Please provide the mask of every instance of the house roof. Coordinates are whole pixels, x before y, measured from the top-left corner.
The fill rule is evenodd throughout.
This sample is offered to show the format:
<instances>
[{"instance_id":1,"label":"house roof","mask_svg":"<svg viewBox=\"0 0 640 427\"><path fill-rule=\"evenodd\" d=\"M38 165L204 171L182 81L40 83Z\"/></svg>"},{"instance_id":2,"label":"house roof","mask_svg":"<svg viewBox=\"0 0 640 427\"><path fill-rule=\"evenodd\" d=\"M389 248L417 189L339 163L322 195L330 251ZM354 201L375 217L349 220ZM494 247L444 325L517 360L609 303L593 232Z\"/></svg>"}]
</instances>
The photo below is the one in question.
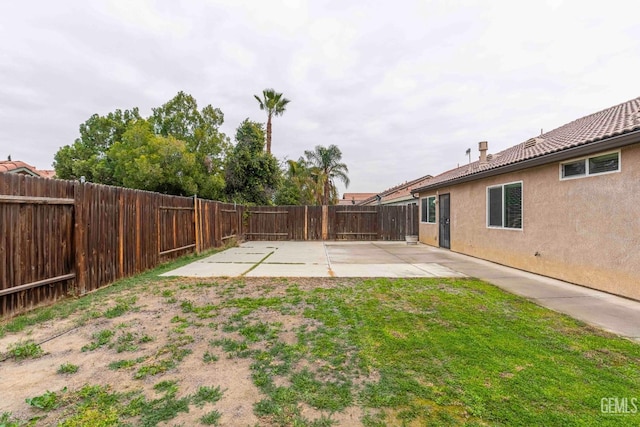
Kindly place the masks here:
<instances>
[{"instance_id":1,"label":"house roof","mask_svg":"<svg viewBox=\"0 0 640 427\"><path fill-rule=\"evenodd\" d=\"M381 197L381 203L390 203L390 202L403 200L411 198L412 189L426 185L432 177L430 174L422 177L397 185L372 196L360 202L359 205L365 205L373 203L378 203L377 196Z\"/></svg>"},{"instance_id":2,"label":"house roof","mask_svg":"<svg viewBox=\"0 0 640 427\"><path fill-rule=\"evenodd\" d=\"M525 163L529 160L539 158L549 157L553 154L578 147L590 145L602 142L616 136L640 130L640 97L634 99L573 121L553 130L531 138L514 146L493 155L489 154L486 162L477 161L445 172L435 177L423 186L412 191L417 192L427 189L455 183L462 180L469 180L480 174L494 170L499 173L503 168L520 163Z\"/></svg>"},{"instance_id":3,"label":"house roof","mask_svg":"<svg viewBox=\"0 0 640 427\"><path fill-rule=\"evenodd\" d=\"M38 170L33 166L21 161L3 160L5 161L0 161L0 173L20 173L29 175L34 176L39 176L47 178L55 178L55 171L51 170Z\"/></svg>"},{"instance_id":4,"label":"house roof","mask_svg":"<svg viewBox=\"0 0 640 427\"><path fill-rule=\"evenodd\" d=\"M362 200L371 196L371 195L375 195L375 193L343 193L343 195L342 199L346 199L351 200L353 199L358 200Z\"/></svg>"},{"instance_id":5,"label":"house roof","mask_svg":"<svg viewBox=\"0 0 640 427\"><path fill-rule=\"evenodd\" d=\"M377 193L343 193L342 199L338 200L338 205L348 205L359 204L363 200L375 195Z\"/></svg>"}]
</instances>

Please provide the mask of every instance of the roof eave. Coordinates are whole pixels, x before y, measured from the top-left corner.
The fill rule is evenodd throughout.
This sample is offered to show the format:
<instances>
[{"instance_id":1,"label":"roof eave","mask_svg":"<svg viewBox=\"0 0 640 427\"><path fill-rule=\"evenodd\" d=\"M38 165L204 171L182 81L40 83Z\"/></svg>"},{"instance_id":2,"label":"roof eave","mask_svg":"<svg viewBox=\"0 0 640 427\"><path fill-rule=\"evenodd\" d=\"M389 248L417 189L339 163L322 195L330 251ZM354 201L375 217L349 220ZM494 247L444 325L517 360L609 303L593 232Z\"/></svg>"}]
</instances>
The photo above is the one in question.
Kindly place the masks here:
<instances>
[{"instance_id":1,"label":"roof eave","mask_svg":"<svg viewBox=\"0 0 640 427\"><path fill-rule=\"evenodd\" d=\"M468 182L489 177L539 166L599 152L618 148L640 142L640 128L631 132L588 143L540 156L531 158L515 163L508 164L503 166L478 172L458 178L429 185L414 189L410 192L413 194L444 187Z\"/></svg>"}]
</instances>

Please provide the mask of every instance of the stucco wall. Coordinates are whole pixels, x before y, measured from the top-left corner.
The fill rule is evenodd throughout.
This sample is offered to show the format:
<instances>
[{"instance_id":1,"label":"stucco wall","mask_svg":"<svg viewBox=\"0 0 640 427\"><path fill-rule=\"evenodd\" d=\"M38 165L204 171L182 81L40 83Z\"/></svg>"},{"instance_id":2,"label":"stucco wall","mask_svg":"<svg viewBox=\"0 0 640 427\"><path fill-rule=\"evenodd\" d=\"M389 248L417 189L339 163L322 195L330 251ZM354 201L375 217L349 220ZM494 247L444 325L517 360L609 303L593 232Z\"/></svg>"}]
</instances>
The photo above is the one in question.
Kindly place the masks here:
<instances>
[{"instance_id":1,"label":"stucco wall","mask_svg":"<svg viewBox=\"0 0 640 427\"><path fill-rule=\"evenodd\" d=\"M420 194L422 196L451 193L451 250L525 270L640 300L640 144L621 149L621 172L568 180L559 180L559 163L501 175ZM516 182L523 181L523 230L491 229L486 227L486 186ZM438 224L420 223L420 242L438 247Z\"/></svg>"}]
</instances>

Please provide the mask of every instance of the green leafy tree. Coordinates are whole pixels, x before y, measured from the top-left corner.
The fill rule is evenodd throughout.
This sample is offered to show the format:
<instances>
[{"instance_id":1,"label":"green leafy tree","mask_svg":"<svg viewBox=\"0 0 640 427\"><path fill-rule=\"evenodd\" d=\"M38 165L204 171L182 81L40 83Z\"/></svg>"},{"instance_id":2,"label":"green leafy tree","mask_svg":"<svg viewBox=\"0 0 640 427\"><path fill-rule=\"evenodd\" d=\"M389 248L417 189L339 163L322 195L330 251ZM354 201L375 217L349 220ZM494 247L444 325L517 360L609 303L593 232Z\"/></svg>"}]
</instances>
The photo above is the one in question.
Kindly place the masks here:
<instances>
[{"instance_id":1,"label":"green leafy tree","mask_svg":"<svg viewBox=\"0 0 640 427\"><path fill-rule=\"evenodd\" d=\"M160 107L154 109L150 121L156 134L168 137L170 136L186 142L189 152L195 155L197 166L193 172L193 177L198 185L198 194L202 197L213 199L219 199L223 196L224 180L224 163L231 147L229 138L219 130L224 121L224 116L221 110L208 105L199 110L195 98L181 91L172 99Z\"/></svg>"},{"instance_id":2,"label":"green leafy tree","mask_svg":"<svg viewBox=\"0 0 640 427\"><path fill-rule=\"evenodd\" d=\"M269 153L264 151L264 132L262 124L245 119L236 130L236 144L227 160L225 178L225 193L228 199L240 203L249 203L263 205L272 204L272 197L280 182L280 171L277 160Z\"/></svg>"},{"instance_id":3,"label":"green leafy tree","mask_svg":"<svg viewBox=\"0 0 640 427\"><path fill-rule=\"evenodd\" d=\"M307 205L320 204L322 200L318 200L315 196L318 185L313 174L313 170L309 168L305 159L301 157L297 161L291 160L287 160L286 165L285 178L284 182L277 192L275 201L277 205Z\"/></svg>"},{"instance_id":4,"label":"green leafy tree","mask_svg":"<svg viewBox=\"0 0 640 427\"><path fill-rule=\"evenodd\" d=\"M141 118L137 107L126 111L117 110L104 116L93 114L85 123L81 124L79 129L80 135L73 144L62 147L54 156L54 166L57 178L66 179L78 179L83 175L87 181L100 183L117 185L122 183L114 179L113 174L114 165L107 158L106 153L113 144L121 139L129 124Z\"/></svg>"},{"instance_id":5,"label":"green leafy tree","mask_svg":"<svg viewBox=\"0 0 640 427\"><path fill-rule=\"evenodd\" d=\"M114 167L114 176L127 187L177 195L190 196L198 192L198 185L194 177L194 172L197 168L196 156L188 150L187 143L172 136L155 135L152 124L142 118L134 124L123 134L122 141L115 143L108 152L108 157L113 160Z\"/></svg>"},{"instance_id":6,"label":"green leafy tree","mask_svg":"<svg viewBox=\"0 0 640 427\"><path fill-rule=\"evenodd\" d=\"M331 145L328 147L317 145L313 151L308 150L304 152L307 159L307 163L311 168L311 173L319 187L321 187L321 201L323 205L335 204L337 197L337 189L335 186L335 180L341 180L347 188L350 182L348 175L348 168L346 164L341 162L342 158L341 150L335 145ZM318 195L320 188L316 188L314 192Z\"/></svg>"},{"instance_id":7,"label":"green leafy tree","mask_svg":"<svg viewBox=\"0 0 640 427\"><path fill-rule=\"evenodd\" d=\"M80 126L80 137L73 144L61 148L55 155L55 168L58 177L65 179L77 179L83 176L90 182L149 189L176 194L197 194L202 198L221 199L224 195L224 175L225 159L231 147L230 139L219 130L225 118L220 110L209 105L199 110L195 98L180 91L174 98L161 106L152 109L153 113L147 120L141 118L137 108L123 111L118 110L105 116L94 115ZM180 159L175 165L177 177L173 179L159 171L151 172L163 163L162 157ZM137 166L147 168L140 171L133 166L138 162ZM164 171L171 171L174 165L168 165ZM123 153L134 156L131 161ZM117 143L117 148L112 150Z\"/></svg>"},{"instance_id":8,"label":"green leafy tree","mask_svg":"<svg viewBox=\"0 0 640 427\"><path fill-rule=\"evenodd\" d=\"M282 93L278 93L273 89L265 89L262 94L264 94L262 98L254 94L255 99L258 101L260 109L267 112L266 145L267 153L271 154L272 128L272 116L279 116L283 115L290 100L284 98Z\"/></svg>"}]
</instances>

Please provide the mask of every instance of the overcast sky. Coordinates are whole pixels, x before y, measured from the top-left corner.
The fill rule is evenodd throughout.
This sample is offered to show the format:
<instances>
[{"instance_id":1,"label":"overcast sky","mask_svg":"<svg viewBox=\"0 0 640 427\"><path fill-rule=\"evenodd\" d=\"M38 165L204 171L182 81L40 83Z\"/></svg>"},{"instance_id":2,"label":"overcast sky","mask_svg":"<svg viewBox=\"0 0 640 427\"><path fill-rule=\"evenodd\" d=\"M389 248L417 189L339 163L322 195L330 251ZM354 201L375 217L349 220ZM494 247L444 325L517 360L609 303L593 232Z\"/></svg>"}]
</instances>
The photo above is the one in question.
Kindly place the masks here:
<instances>
[{"instance_id":1,"label":"overcast sky","mask_svg":"<svg viewBox=\"0 0 640 427\"><path fill-rule=\"evenodd\" d=\"M338 144L351 174L350 192L375 192L427 174L435 175L469 161L464 152L470 147L475 161L478 141L487 140L491 154L583 116L640 96L640 2L634 0L591 1L587 0L371 1L262 0L62 1L5 1L0 2L0 158L10 155L44 170L52 167L54 152L78 138L78 126L92 115L138 106L145 117L182 90L194 96L200 107L210 104L221 109L225 116L224 132L232 138L241 120L267 121L253 96L269 86L292 100L283 116L274 119L273 154L280 159L295 159L316 145Z\"/></svg>"}]
</instances>

